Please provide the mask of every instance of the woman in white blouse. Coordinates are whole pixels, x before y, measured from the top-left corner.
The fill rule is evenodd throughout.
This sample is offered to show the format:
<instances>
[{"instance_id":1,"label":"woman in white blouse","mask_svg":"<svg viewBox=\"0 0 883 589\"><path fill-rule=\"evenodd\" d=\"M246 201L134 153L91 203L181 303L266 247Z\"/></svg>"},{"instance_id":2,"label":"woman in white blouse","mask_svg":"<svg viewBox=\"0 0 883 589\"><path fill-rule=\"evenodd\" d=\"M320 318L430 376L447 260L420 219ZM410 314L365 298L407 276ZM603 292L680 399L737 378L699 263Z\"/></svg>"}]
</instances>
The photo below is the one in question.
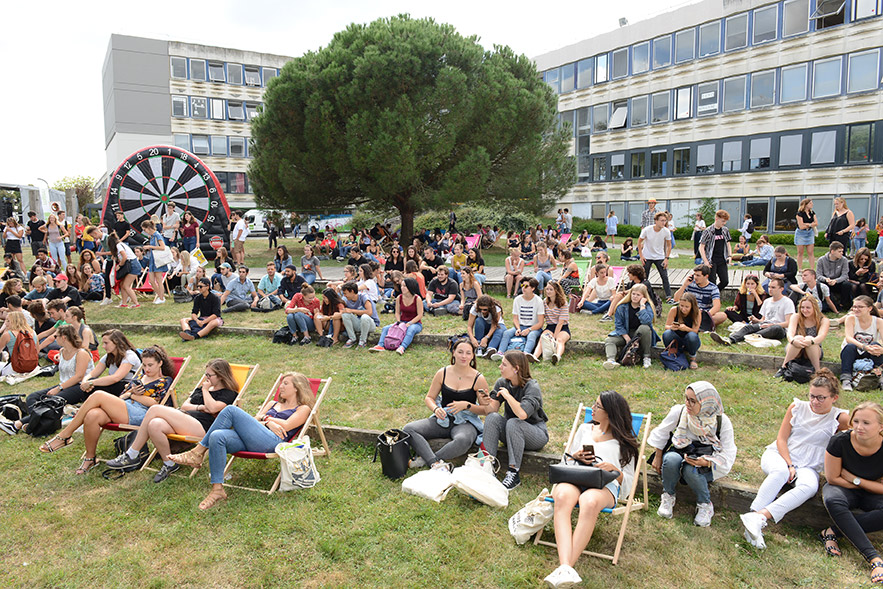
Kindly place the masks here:
<instances>
[{"instance_id":1,"label":"woman in white blouse","mask_svg":"<svg viewBox=\"0 0 883 589\"><path fill-rule=\"evenodd\" d=\"M609 267L599 263L594 268L594 277L586 283L581 297L577 307L580 311L585 310L593 314L598 314L605 313L609 308L611 303L611 299L616 286L613 281L608 275Z\"/></svg>"}]
</instances>

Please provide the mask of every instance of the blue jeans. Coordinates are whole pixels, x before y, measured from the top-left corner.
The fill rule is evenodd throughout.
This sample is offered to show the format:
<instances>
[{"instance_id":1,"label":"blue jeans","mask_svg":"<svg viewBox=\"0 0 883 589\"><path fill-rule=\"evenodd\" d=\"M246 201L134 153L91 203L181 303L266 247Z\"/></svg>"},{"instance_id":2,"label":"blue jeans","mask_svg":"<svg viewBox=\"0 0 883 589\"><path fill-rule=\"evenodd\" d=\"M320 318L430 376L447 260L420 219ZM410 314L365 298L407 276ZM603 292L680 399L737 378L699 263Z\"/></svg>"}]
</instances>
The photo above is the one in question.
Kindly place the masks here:
<instances>
[{"instance_id":1,"label":"blue jeans","mask_svg":"<svg viewBox=\"0 0 883 589\"><path fill-rule=\"evenodd\" d=\"M526 338L524 353L528 354L532 353L535 347L541 333L541 330L531 330ZM506 350L511 339L515 336L516 328L513 327L505 331L503 335L498 349L501 354L505 353Z\"/></svg>"},{"instance_id":2,"label":"blue jeans","mask_svg":"<svg viewBox=\"0 0 883 589\"><path fill-rule=\"evenodd\" d=\"M406 333L402 341L401 346L403 349L407 349L412 342L415 336L422 331L423 328L422 323L417 323L408 326ZM385 338L391 326L390 324L382 329L378 344L380 347L384 346Z\"/></svg>"},{"instance_id":3,"label":"blue jeans","mask_svg":"<svg viewBox=\"0 0 883 589\"><path fill-rule=\"evenodd\" d=\"M176 246L176 244L175 240L167 238L164 236L162 236L163 242L164 240L165 245L171 248Z\"/></svg>"},{"instance_id":4,"label":"blue jeans","mask_svg":"<svg viewBox=\"0 0 883 589\"><path fill-rule=\"evenodd\" d=\"M853 238L852 243L853 241L853 252L855 252L862 248L866 247L867 238Z\"/></svg>"},{"instance_id":5,"label":"blue jeans","mask_svg":"<svg viewBox=\"0 0 883 589\"><path fill-rule=\"evenodd\" d=\"M769 260L765 260L760 258L753 258L753 259L745 262L741 262L741 266L765 266Z\"/></svg>"},{"instance_id":6,"label":"blue jeans","mask_svg":"<svg viewBox=\"0 0 883 589\"><path fill-rule=\"evenodd\" d=\"M677 339L680 348L685 349L686 355L690 358L695 357L697 352L700 347L701 343L700 339L697 333L691 331L687 332L670 330L665 330L662 336L664 347L668 347L673 340Z\"/></svg>"},{"instance_id":7,"label":"blue jeans","mask_svg":"<svg viewBox=\"0 0 883 589\"><path fill-rule=\"evenodd\" d=\"M583 309L588 310L593 314L598 314L605 313L609 309L611 301L609 300L598 300L593 302L587 301L583 302Z\"/></svg>"},{"instance_id":8,"label":"blue jeans","mask_svg":"<svg viewBox=\"0 0 883 589\"><path fill-rule=\"evenodd\" d=\"M475 279L483 286L485 284L486 280L486 276L483 274L476 274L478 273L474 274ZM881 243L883 243L883 239L881 239Z\"/></svg>"},{"instance_id":9,"label":"blue jeans","mask_svg":"<svg viewBox=\"0 0 883 589\"><path fill-rule=\"evenodd\" d=\"M269 453L283 440L265 426L239 407L230 405L225 407L219 414L210 428L200 442L203 447L208 448L210 471L210 480L212 484L220 484L224 482L223 472L225 468L228 454L244 451Z\"/></svg>"},{"instance_id":10,"label":"blue jeans","mask_svg":"<svg viewBox=\"0 0 883 589\"><path fill-rule=\"evenodd\" d=\"M191 252L196 249L197 237L182 237L182 245L185 251Z\"/></svg>"},{"instance_id":11,"label":"blue jeans","mask_svg":"<svg viewBox=\"0 0 883 589\"><path fill-rule=\"evenodd\" d=\"M693 490L697 497L697 504L710 503L710 494L708 486L714 476L710 471L704 474L698 472L697 468L684 462L683 457L676 452L670 451L663 456L662 475L663 487L666 494L674 495L679 480L682 476L689 487Z\"/></svg>"},{"instance_id":12,"label":"blue jeans","mask_svg":"<svg viewBox=\"0 0 883 589\"><path fill-rule=\"evenodd\" d=\"M462 280L460 272L452 268L449 268L449 277L454 280L457 284L460 284Z\"/></svg>"},{"instance_id":13,"label":"blue jeans","mask_svg":"<svg viewBox=\"0 0 883 589\"><path fill-rule=\"evenodd\" d=\"M288 326L292 333L300 332L307 334L311 331L315 331L315 326L313 318L302 312L298 312L285 315Z\"/></svg>"},{"instance_id":14,"label":"blue jeans","mask_svg":"<svg viewBox=\"0 0 883 589\"><path fill-rule=\"evenodd\" d=\"M490 323L479 314L476 318L474 325L474 334L476 339L480 341L490 330ZM494 348L502 353L506 350L500 350L499 346L503 337L505 326L501 321L490 338L488 344L487 348Z\"/></svg>"},{"instance_id":15,"label":"blue jeans","mask_svg":"<svg viewBox=\"0 0 883 589\"><path fill-rule=\"evenodd\" d=\"M300 276L306 281L306 283L311 285L315 282L317 274L310 272L306 273L302 273Z\"/></svg>"},{"instance_id":16,"label":"blue jeans","mask_svg":"<svg viewBox=\"0 0 883 589\"><path fill-rule=\"evenodd\" d=\"M66 270L67 264L65 250L65 246L63 242L54 243L50 241L48 243L48 253L61 267L62 271Z\"/></svg>"},{"instance_id":17,"label":"blue jeans","mask_svg":"<svg viewBox=\"0 0 883 589\"><path fill-rule=\"evenodd\" d=\"M552 275L548 272L538 270L535 277L539 284L536 292L543 292L544 287L546 283L552 280Z\"/></svg>"}]
</instances>

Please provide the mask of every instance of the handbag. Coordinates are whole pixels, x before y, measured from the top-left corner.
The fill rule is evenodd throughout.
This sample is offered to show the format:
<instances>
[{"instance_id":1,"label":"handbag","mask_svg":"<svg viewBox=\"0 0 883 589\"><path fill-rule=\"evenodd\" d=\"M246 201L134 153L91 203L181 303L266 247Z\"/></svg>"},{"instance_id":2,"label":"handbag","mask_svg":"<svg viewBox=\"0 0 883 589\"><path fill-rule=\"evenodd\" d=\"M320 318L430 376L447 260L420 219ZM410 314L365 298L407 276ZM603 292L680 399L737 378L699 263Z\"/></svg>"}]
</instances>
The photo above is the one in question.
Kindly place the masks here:
<instances>
[{"instance_id":1,"label":"handbag","mask_svg":"<svg viewBox=\"0 0 883 589\"><path fill-rule=\"evenodd\" d=\"M623 366L635 366L638 364L640 353L640 341L638 337L633 337L620 353L620 357L618 359L618 363Z\"/></svg>"},{"instance_id":2,"label":"handbag","mask_svg":"<svg viewBox=\"0 0 883 589\"><path fill-rule=\"evenodd\" d=\"M814 368L810 365L808 365L792 360L785 365L783 372L783 379L790 382L796 382L802 384L808 383L814 373Z\"/></svg>"},{"instance_id":3,"label":"handbag","mask_svg":"<svg viewBox=\"0 0 883 589\"><path fill-rule=\"evenodd\" d=\"M301 438L288 442L279 443L274 450L280 459L281 479L279 487L280 491L287 491L314 487L321 479L314 462L309 436L305 435Z\"/></svg>"},{"instance_id":4,"label":"handbag","mask_svg":"<svg viewBox=\"0 0 883 589\"><path fill-rule=\"evenodd\" d=\"M107 480L115 480L123 477L126 473L140 470L145 464L151 453L145 444L139 452L138 462L120 469L106 469L100 474ZM113 440L115 452L120 455L126 452L134 442L137 435L137 431L132 431L124 435L118 437Z\"/></svg>"},{"instance_id":5,"label":"handbag","mask_svg":"<svg viewBox=\"0 0 883 589\"><path fill-rule=\"evenodd\" d=\"M580 297L573 294L570 295L569 310L569 314L574 314L579 312L579 305Z\"/></svg>"},{"instance_id":6,"label":"handbag","mask_svg":"<svg viewBox=\"0 0 883 589\"><path fill-rule=\"evenodd\" d=\"M452 488L451 473L448 469L438 468L437 469L423 470L405 479L402 483L402 492L429 499L436 502L440 502L445 499L447 495Z\"/></svg>"},{"instance_id":7,"label":"handbag","mask_svg":"<svg viewBox=\"0 0 883 589\"><path fill-rule=\"evenodd\" d=\"M22 395L5 395L0 397L0 416L5 419L11 421L18 421L23 417L28 415L28 409L26 404Z\"/></svg>"},{"instance_id":8,"label":"handbag","mask_svg":"<svg viewBox=\"0 0 883 589\"><path fill-rule=\"evenodd\" d=\"M673 371L689 370L689 361L684 353L680 351L678 342L675 338L671 343L660 355L660 360L664 368Z\"/></svg>"},{"instance_id":9,"label":"handbag","mask_svg":"<svg viewBox=\"0 0 883 589\"><path fill-rule=\"evenodd\" d=\"M407 333L407 323L400 321L391 325L386 334L384 342L384 348L387 350L395 350L402 345L404 339Z\"/></svg>"},{"instance_id":10,"label":"handbag","mask_svg":"<svg viewBox=\"0 0 883 589\"><path fill-rule=\"evenodd\" d=\"M505 351L513 350L524 351L526 343L526 338L522 336L516 336L511 338L509 342Z\"/></svg>"},{"instance_id":11,"label":"handbag","mask_svg":"<svg viewBox=\"0 0 883 589\"><path fill-rule=\"evenodd\" d=\"M558 464L551 464L549 467L549 480L551 484L564 483L569 483L584 488L591 488L600 489L616 479L622 474L618 471L607 471L596 467L583 464L575 461L575 464L567 464L563 462Z\"/></svg>"},{"instance_id":12,"label":"handbag","mask_svg":"<svg viewBox=\"0 0 883 589\"><path fill-rule=\"evenodd\" d=\"M510 533L514 538L517 544L524 545L530 537L544 528L547 523L552 520L554 513L554 503L544 500L550 493L545 487L542 492L534 499L529 502L509 519L508 524Z\"/></svg>"},{"instance_id":13,"label":"handbag","mask_svg":"<svg viewBox=\"0 0 883 589\"><path fill-rule=\"evenodd\" d=\"M151 250L152 252L154 264L157 268L170 265L173 263L173 256L170 248L164 245L163 248Z\"/></svg>"},{"instance_id":14,"label":"handbag","mask_svg":"<svg viewBox=\"0 0 883 589\"><path fill-rule=\"evenodd\" d=\"M375 446L375 454L372 462L376 462L378 454L380 455L383 474L393 480L400 479L406 474L410 457L410 434L397 429L389 429L378 436Z\"/></svg>"},{"instance_id":15,"label":"handbag","mask_svg":"<svg viewBox=\"0 0 883 589\"><path fill-rule=\"evenodd\" d=\"M64 398L56 396L46 396L35 403L31 412L28 424L26 425L25 432L35 437L45 436L53 433L61 429L61 422L64 412L64 408L67 402Z\"/></svg>"},{"instance_id":16,"label":"handbag","mask_svg":"<svg viewBox=\"0 0 883 589\"><path fill-rule=\"evenodd\" d=\"M508 491L496 477L493 468L494 458L479 451L477 454L469 457L464 465L455 469L452 473L452 484L459 491L487 505L494 507L508 507Z\"/></svg>"}]
</instances>

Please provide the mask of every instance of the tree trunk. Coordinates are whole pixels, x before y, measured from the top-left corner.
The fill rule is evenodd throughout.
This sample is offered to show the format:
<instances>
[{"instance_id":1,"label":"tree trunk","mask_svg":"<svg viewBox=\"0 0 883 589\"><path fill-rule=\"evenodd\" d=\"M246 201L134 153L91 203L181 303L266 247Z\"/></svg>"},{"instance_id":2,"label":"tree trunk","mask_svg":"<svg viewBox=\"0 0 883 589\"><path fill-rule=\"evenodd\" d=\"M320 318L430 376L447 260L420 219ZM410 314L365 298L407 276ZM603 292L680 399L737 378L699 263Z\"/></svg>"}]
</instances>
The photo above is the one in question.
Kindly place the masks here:
<instances>
[{"instance_id":1,"label":"tree trunk","mask_svg":"<svg viewBox=\"0 0 883 589\"><path fill-rule=\"evenodd\" d=\"M399 241L400 245L406 249L413 239L414 227L413 225L415 213L414 207L407 204L403 204L397 207L400 214L401 224L401 231Z\"/></svg>"}]
</instances>

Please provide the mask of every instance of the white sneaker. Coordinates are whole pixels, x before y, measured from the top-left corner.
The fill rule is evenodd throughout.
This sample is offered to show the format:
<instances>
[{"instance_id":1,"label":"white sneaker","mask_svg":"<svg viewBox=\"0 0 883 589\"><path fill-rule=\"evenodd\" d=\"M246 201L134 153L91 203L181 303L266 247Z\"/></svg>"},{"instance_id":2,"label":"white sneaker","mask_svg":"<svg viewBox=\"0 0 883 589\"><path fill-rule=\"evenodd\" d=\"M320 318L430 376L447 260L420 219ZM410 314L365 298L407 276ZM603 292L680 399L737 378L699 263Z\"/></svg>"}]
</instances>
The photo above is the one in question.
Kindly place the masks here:
<instances>
[{"instance_id":1,"label":"white sneaker","mask_svg":"<svg viewBox=\"0 0 883 589\"><path fill-rule=\"evenodd\" d=\"M651 358L649 357L644 357L643 360L643 368L650 368L651 366Z\"/></svg>"},{"instance_id":2,"label":"white sneaker","mask_svg":"<svg viewBox=\"0 0 883 589\"><path fill-rule=\"evenodd\" d=\"M657 511L657 515L670 520L673 516L673 508L675 504L675 495L671 495L667 493L663 493L661 497L661 503L659 508Z\"/></svg>"},{"instance_id":3,"label":"white sneaker","mask_svg":"<svg viewBox=\"0 0 883 589\"><path fill-rule=\"evenodd\" d=\"M562 569L557 587L560 589L571 587L582 582L582 579L575 569L567 565L562 565L561 569Z\"/></svg>"},{"instance_id":4,"label":"white sneaker","mask_svg":"<svg viewBox=\"0 0 883 589\"><path fill-rule=\"evenodd\" d=\"M605 369L610 370L612 370L620 366L620 364L614 360L608 359L602 365Z\"/></svg>"},{"instance_id":5,"label":"white sneaker","mask_svg":"<svg viewBox=\"0 0 883 589\"><path fill-rule=\"evenodd\" d=\"M475 354L476 357L484 357L485 352L483 348L480 347L476 349Z\"/></svg>"},{"instance_id":6,"label":"white sneaker","mask_svg":"<svg viewBox=\"0 0 883 589\"><path fill-rule=\"evenodd\" d=\"M550 588L557 589L562 579L562 575L563 569L565 565L561 565L546 577L545 576L544 581Z\"/></svg>"},{"instance_id":7,"label":"white sneaker","mask_svg":"<svg viewBox=\"0 0 883 589\"><path fill-rule=\"evenodd\" d=\"M100 304L102 306L104 306L112 304L112 299L108 298L106 298L102 300Z\"/></svg>"},{"instance_id":8,"label":"white sneaker","mask_svg":"<svg viewBox=\"0 0 883 589\"><path fill-rule=\"evenodd\" d=\"M759 539L762 539L762 530L767 524L767 518L760 513L756 512L750 512L739 515L747 534L750 535L755 542Z\"/></svg>"},{"instance_id":9,"label":"white sneaker","mask_svg":"<svg viewBox=\"0 0 883 589\"><path fill-rule=\"evenodd\" d=\"M434 464L430 467L432 471L433 470L442 469L452 473L453 468L453 464L449 463L440 460Z\"/></svg>"},{"instance_id":10,"label":"white sneaker","mask_svg":"<svg viewBox=\"0 0 883 589\"><path fill-rule=\"evenodd\" d=\"M427 465L426 464L423 458L418 456L408 462L408 468L421 468Z\"/></svg>"},{"instance_id":11,"label":"white sneaker","mask_svg":"<svg viewBox=\"0 0 883 589\"><path fill-rule=\"evenodd\" d=\"M767 548L765 542L762 536L756 540L751 536L746 529L743 534L747 542L752 546L760 550Z\"/></svg>"},{"instance_id":12,"label":"white sneaker","mask_svg":"<svg viewBox=\"0 0 883 589\"><path fill-rule=\"evenodd\" d=\"M701 527L706 527L710 526L711 520L714 514L713 504L709 502L710 503L705 503L697 504L697 513L694 519L694 524Z\"/></svg>"}]
</instances>

